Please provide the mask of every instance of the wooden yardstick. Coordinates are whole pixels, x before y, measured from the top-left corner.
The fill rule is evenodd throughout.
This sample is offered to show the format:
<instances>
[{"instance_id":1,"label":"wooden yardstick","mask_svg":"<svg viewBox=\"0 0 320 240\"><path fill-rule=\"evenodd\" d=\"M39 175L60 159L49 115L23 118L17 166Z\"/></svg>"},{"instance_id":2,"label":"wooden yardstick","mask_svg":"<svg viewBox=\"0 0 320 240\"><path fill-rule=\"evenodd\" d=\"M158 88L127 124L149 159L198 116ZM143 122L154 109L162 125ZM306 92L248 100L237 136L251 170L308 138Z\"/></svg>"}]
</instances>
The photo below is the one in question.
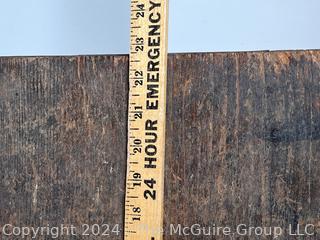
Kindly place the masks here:
<instances>
[{"instance_id":1,"label":"wooden yardstick","mask_svg":"<svg viewBox=\"0 0 320 240\"><path fill-rule=\"evenodd\" d=\"M166 99L167 56L168 0L131 0L131 28L129 92L128 137L128 155L126 185L125 214L125 240L162 240L163 216L165 141Z\"/></svg>"}]
</instances>

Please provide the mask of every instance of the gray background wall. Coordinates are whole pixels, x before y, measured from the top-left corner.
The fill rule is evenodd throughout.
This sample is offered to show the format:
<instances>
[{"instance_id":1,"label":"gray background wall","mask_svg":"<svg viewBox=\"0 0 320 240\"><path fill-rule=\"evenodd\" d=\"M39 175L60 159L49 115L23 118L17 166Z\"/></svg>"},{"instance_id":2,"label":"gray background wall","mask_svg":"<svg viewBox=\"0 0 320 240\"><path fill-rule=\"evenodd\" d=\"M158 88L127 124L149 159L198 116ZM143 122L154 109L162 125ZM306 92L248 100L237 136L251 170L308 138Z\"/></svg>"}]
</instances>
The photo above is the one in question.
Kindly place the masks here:
<instances>
[{"instance_id":1,"label":"gray background wall","mask_svg":"<svg viewBox=\"0 0 320 240\"><path fill-rule=\"evenodd\" d=\"M170 0L169 47L169 52L191 52L230 51L292 49L311 49L320 48L320 0L195 0ZM0 0L0 55L58 55L81 54L117 54L128 53L129 45L129 26L130 0L124 0Z\"/></svg>"}]
</instances>

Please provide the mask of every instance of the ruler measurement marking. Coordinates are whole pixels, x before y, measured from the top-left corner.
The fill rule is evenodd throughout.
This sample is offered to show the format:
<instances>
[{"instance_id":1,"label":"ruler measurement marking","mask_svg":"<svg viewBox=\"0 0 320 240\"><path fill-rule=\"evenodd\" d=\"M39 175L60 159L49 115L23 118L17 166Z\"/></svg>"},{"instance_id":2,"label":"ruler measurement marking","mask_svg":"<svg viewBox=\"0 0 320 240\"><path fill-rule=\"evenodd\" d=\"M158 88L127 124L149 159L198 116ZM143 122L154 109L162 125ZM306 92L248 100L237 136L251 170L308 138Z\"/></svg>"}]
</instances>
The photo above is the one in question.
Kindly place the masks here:
<instances>
[{"instance_id":1,"label":"ruler measurement marking","mask_svg":"<svg viewBox=\"0 0 320 240\"><path fill-rule=\"evenodd\" d=\"M128 179L128 181L135 181L139 182L143 180L139 179Z\"/></svg>"}]
</instances>

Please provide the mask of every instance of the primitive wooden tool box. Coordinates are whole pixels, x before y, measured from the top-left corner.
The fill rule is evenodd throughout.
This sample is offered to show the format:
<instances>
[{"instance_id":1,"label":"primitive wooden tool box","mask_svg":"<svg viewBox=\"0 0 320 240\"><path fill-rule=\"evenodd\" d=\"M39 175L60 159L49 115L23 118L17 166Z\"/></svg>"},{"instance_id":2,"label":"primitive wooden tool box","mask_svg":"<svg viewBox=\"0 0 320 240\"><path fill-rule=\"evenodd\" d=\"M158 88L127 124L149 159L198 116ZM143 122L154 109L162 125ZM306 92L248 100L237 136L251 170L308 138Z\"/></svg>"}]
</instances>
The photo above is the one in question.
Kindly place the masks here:
<instances>
[{"instance_id":1,"label":"primitive wooden tool box","mask_svg":"<svg viewBox=\"0 0 320 240\"><path fill-rule=\"evenodd\" d=\"M319 226L320 174L320 51L290 51L286 52L262 52L175 54L169 56L168 69L165 193L165 226L172 224L234 225L239 224L294 226L308 222ZM0 226L5 224L42 226L48 224L57 225L62 223L75 225L100 223L119 224L123 228L126 162L128 83L128 56L79 56L75 57L0 57ZM196 239L195 236L172 236L166 235L164 239ZM121 235L108 237L108 239L122 239ZM100 236L91 239L105 239Z\"/></svg>"}]
</instances>

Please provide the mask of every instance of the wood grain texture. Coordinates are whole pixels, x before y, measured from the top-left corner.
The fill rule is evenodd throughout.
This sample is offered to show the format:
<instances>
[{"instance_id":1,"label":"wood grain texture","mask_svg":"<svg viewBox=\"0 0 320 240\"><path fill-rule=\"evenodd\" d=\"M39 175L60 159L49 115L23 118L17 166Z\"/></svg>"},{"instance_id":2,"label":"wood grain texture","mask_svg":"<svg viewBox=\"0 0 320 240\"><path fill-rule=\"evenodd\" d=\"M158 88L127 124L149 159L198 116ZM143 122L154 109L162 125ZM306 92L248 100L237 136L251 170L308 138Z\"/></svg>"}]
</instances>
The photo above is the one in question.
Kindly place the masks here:
<instances>
[{"instance_id":1,"label":"wood grain texture","mask_svg":"<svg viewBox=\"0 0 320 240\"><path fill-rule=\"evenodd\" d=\"M206 226L235 226L242 223L252 226L281 226L285 228L291 223L294 228L301 224L310 223L320 227L320 60L320 51L291 51L287 52L264 52L185 54L170 55L168 66L165 201L165 227L174 224L191 225L197 223ZM128 56L86 56L82 57L70 57L0 58L0 226L9 223L19 226L74 225L103 223L123 225L126 163L128 72ZM230 237L172 236L167 234L164 239L230 239ZM60 237L59 239L105 239L96 236L84 237ZM312 237L281 237L277 239L319 239L320 234ZM232 239L272 239L269 237L235 237ZM113 236L107 239L122 239L122 236ZM37 239L52 239L41 237Z\"/></svg>"}]
</instances>

